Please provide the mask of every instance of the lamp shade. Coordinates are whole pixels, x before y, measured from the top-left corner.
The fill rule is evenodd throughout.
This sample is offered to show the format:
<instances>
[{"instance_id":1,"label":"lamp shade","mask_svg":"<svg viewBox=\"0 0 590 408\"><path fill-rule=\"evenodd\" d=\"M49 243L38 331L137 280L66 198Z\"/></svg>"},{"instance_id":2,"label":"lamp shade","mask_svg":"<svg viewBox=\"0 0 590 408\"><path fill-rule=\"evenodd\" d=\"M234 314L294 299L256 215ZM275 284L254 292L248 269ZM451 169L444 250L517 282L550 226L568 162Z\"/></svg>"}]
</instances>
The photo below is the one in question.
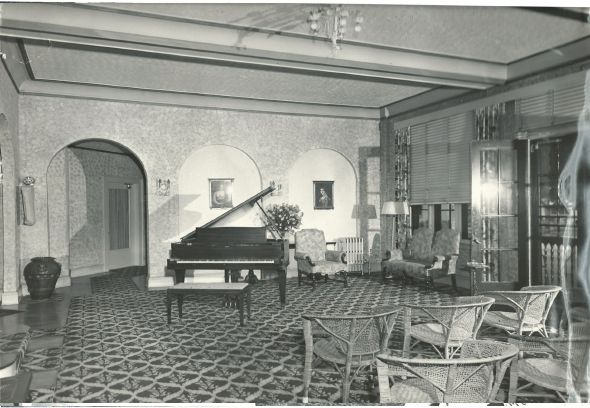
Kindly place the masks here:
<instances>
[{"instance_id":1,"label":"lamp shade","mask_svg":"<svg viewBox=\"0 0 590 408\"><path fill-rule=\"evenodd\" d=\"M353 206L353 210L351 218L356 219L375 219L377 218L376 214L376 210L374 205L368 205L356 204Z\"/></svg>"},{"instance_id":2,"label":"lamp shade","mask_svg":"<svg viewBox=\"0 0 590 408\"><path fill-rule=\"evenodd\" d=\"M409 210L407 202L403 201L403 202L388 201L384 203L381 213L383 215L409 215Z\"/></svg>"}]
</instances>

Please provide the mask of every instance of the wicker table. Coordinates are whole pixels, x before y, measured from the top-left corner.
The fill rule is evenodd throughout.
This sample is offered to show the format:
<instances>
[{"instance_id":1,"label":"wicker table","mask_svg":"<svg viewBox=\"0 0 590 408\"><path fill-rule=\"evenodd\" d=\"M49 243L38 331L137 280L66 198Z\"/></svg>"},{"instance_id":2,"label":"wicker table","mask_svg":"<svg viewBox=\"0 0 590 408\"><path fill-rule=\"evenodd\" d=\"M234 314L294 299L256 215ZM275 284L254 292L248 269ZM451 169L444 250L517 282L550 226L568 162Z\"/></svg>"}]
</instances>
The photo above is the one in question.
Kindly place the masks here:
<instances>
[{"instance_id":1,"label":"wicker table","mask_svg":"<svg viewBox=\"0 0 590 408\"><path fill-rule=\"evenodd\" d=\"M179 318L182 318L182 312L183 296L186 294L215 294L233 296L237 296L240 319L240 325L244 327L244 303L247 303L247 310L248 318L250 318L250 306L251 290L248 283L179 283L167 290L167 312L168 324L171 324L171 312L172 296L177 295L179 314Z\"/></svg>"}]
</instances>

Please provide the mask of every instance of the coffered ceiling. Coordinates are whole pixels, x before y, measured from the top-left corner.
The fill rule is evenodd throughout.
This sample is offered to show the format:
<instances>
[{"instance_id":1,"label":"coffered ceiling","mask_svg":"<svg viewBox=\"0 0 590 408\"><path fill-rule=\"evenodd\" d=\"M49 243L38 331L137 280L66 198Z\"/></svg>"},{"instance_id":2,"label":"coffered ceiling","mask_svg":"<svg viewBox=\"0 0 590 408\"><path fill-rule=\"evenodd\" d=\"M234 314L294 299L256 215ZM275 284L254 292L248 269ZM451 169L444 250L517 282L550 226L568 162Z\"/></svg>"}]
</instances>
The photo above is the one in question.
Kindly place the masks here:
<instances>
[{"instance_id":1,"label":"coffered ceiling","mask_svg":"<svg viewBox=\"0 0 590 408\"><path fill-rule=\"evenodd\" d=\"M326 116L377 119L386 112L400 112L477 90L481 90L590 57L590 27L585 9L533 9L498 7L449 7L374 5L344 5L348 9L361 11L364 20L360 33L346 34L340 51L334 51L329 40L311 35L307 18L318 5L279 4L3 3L0 10L0 46L13 81L21 94L91 98L118 101Z\"/></svg>"}]
</instances>

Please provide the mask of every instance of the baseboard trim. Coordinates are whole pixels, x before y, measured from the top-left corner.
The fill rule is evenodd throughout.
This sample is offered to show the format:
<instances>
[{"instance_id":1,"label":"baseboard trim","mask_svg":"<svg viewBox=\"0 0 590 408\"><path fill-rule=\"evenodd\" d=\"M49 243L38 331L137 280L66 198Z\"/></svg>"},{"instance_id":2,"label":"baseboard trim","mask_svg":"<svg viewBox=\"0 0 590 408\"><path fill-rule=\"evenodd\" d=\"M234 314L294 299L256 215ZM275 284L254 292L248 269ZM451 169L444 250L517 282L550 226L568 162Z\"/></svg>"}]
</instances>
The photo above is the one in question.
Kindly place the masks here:
<instances>
[{"instance_id":1,"label":"baseboard trim","mask_svg":"<svg viewBox=\"0 0 590 408\"><path fill-rule=\"evenodd\" d=\"M163 289L168 288L174 286L174 281L173 277L169 276L164 276L166 277L148 277L148 289Z\"/></svg>"},{"instance_id":2,"label":"baseboard trim","mask_svg":"<svg viewBox=\"0 0 590 408\"><path fill-rule=\"evenodd\" d=\"M101 265L94 265L92 266L75 268L71 269L71 278L75 278L90 275L101 273L105 272L106 270L104 264L99 264Z\"/></svg>"},{"instance_id":3,"label":"baseboard trim","mask_svg":"<svg viewBox=\"0 0 590 408\"><path fill-rule=\"evenodd\" d=\"M6 292L2 293L2 305L18 305L22 296L22 289L23 291L22 285L17 291L13 292Z\"/></svg>"},{"instance_id":4,"label":"baseboard trim","mask_svg":"<svg viewBox=\"0 0 590 408\"><path fill-rule=\"evenodd\" d=\"M66 287L70 287L71 285L71 278L68 276L60 276L57 281L56 284L56 288Z\"/></svg>"}]
</instances>

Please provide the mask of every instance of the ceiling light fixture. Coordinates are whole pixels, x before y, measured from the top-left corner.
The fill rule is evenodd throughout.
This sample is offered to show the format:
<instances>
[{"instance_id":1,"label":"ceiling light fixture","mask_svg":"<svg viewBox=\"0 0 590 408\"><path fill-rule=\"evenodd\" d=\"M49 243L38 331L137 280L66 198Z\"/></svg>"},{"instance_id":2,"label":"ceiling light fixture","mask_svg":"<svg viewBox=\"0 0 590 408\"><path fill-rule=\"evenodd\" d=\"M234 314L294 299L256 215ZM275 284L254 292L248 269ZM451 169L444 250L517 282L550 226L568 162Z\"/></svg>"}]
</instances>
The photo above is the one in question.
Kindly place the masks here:
<instances>
[{"instance_id":1,"label":"ceiling light fixture","mask_svg":"<svg viewBox=\"0 0 590 408\"><path fill-rule=\"evenodd\" d=\"M363 19L358 10L352 11L345 9L340 5L335 5L331 6L324 6L316 10L310 12L310 16L308 20L310 27L315 37L321 33L331 40L333 45L333 50L340 50L341 48L337 43L338 40L342 40L347 30L348 18L353 19L355 23L354 28L354 32L360 32Z\"/></svg>"}]
</instances>

